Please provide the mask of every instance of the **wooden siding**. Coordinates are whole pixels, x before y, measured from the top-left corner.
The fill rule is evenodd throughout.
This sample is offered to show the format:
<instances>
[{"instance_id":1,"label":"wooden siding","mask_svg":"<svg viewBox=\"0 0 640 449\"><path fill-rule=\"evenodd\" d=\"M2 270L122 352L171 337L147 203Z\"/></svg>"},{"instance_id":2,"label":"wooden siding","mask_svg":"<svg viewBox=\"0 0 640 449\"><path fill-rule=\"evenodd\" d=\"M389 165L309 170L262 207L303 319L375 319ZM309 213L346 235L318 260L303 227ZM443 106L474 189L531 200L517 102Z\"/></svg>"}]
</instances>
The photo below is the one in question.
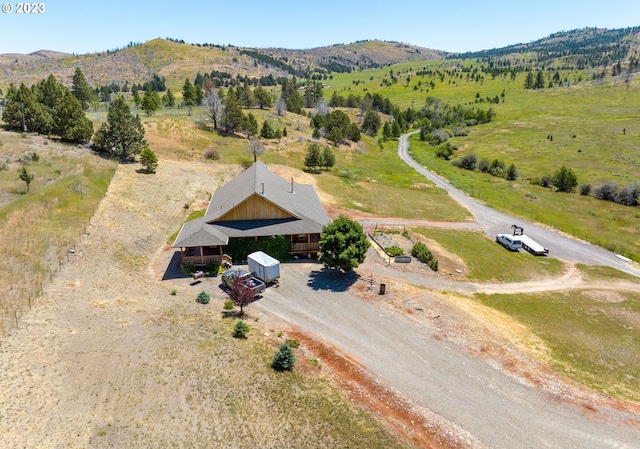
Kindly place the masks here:
<instances>
[{"instance_id":1,"label":"wooden siding","mask_svg":"<svg viewBox=\"0 0 640 449\"><path fill-rule=\"evenodd\" d=\"M258 194L254 194L241 203L236 206L230 211L218 219L217 222L229 221L246 220L277 219L282 219L293 218L293 216L284 210L272 203L266 200Z\"/></svg>"}]
</instances>

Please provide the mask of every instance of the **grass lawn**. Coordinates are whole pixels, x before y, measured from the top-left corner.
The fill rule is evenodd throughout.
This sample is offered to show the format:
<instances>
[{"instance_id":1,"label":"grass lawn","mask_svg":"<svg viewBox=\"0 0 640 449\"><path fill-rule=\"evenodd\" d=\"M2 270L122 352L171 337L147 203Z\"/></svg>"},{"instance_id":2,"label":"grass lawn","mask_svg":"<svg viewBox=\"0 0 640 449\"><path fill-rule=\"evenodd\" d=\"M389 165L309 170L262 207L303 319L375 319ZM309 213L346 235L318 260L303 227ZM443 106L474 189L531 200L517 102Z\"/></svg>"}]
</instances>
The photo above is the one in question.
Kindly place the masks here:
<instances>
[{"instance_id":1,"label":"grass lawn","mask_svg":"<svg viewBox=\"0 0 640 449\"><path fill-rule=\"evenodd\" d=\"M529 328L533 333L546 342L551 351L551 366L557 371L603 393L636 401L640 401L640 294L627 292L600 292L606 295L599 295L586 291L570 291L558 293L503 295L476 295L477 299L486 305L508 314Z\"/></svg>"},{"instance_id":2,"label":"grass lawn","mask_svg":"<svg viewBox=\"0 0 640 449\"><path fill-rule=\"evenodd\" d=\"M525 252L510 252L488 238L482 232L419 228L415 228L414 231L437 242L450 252L460 257L469 269L467 278L480 281L503 282L516 282L525 281L542 277L558 275L562 269L562 264L559 260L545 257L535 257Z\"/></svg>"}]
</instances>

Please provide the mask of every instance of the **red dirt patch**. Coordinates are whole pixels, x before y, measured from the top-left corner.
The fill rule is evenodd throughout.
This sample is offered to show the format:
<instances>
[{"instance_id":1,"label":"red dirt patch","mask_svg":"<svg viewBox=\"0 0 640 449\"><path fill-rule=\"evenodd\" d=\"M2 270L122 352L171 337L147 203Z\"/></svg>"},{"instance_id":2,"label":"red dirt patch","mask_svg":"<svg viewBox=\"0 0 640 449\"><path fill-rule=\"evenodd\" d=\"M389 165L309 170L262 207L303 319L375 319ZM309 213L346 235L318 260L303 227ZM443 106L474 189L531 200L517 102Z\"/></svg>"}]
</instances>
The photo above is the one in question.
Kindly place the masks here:
<instances>
[{"instance_id":1,"label":"red dirt patch","mask_svg":"<svg viewBox=\"0 0 640 449\"><path fill-rule=\"evenodd\" d=\"M453 441L451 437L451 431L443 428L442 424L432 422L416 411L412 404L387 387L371 378L364 368L357 362L330 346L312 339L297 330L289 330L287 334L299 341L305 348L316 356L325 366L329 367L334 379L348 395L350 399L359 405L364 407L386 423L391 430L400 437L421 448L430 449L458 449L472 447L459 441Z\"/></svg>"}]
</instances>

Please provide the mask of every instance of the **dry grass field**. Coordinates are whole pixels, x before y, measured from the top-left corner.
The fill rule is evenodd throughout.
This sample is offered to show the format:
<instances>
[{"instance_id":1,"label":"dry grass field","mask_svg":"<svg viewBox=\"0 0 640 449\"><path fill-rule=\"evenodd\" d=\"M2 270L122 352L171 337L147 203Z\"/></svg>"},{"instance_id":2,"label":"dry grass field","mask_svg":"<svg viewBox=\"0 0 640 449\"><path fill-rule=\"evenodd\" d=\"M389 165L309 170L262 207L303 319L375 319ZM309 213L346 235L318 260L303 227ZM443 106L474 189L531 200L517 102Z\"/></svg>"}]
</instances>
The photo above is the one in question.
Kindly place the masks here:
<instances>
[{"instance_id":1,"label":"dry grass field","mask_svg":"<svg viewBox=\"0 0 640 449\"><path fill-rule=\"evenodd\" d=\"M138 447L330 448L341 447L383 448L406 447L372 416L356 405L330 381L327 371L308 361L304 353L298 353L298 364L293 373L277 373L269 367L274 349L283 338L277 325L247 319L252 329L248 341L231 338L234 320L221 317L224 294L214 278L192 287L190 278L174 278L166 269L172 253L165 246L166 237L186 218L185 204L201 204L224 177L232 176L240 167L197 162L174 162L166 165L161 163L155 176L139 173L137 164L119 166L105 196L70 258L45 286L37 307L23 316L0 343L1 392L0 429L5 447ZM196 303L195 297L203 288L212 293L212 302L206 306Z\"/></svg>"}]
</instances>

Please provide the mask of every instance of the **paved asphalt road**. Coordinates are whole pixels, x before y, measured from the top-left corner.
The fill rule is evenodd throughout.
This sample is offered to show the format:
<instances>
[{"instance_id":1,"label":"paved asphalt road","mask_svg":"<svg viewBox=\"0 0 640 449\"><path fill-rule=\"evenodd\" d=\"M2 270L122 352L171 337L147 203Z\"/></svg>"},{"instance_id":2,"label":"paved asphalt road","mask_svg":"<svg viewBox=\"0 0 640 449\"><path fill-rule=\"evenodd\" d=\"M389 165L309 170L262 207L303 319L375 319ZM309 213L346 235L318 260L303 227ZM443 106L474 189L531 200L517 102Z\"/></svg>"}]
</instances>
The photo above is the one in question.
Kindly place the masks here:
<instances>
[{"instance_id":1,"label":"paved asphalt road","mask_svg":"<svg viewBox=\"0 0 640 449\"><path fill-rule=\"evenodd\" d=\"M624 272L640 277L640 271L611 252L600 247L579 241L528 222L524 220L497 211L476 201L460 190L454 187L445 180L416 162L409 154L409 148L408 137L413 133L400 136L398 154L401 159L438 186L446 190L448 194L473 214L479 227L493 238L498 233L510 233L512 224L524 227L526 234L550 250L548 256L571 262L592 265L610 266Z\"/></svg>"}]
</instances>

